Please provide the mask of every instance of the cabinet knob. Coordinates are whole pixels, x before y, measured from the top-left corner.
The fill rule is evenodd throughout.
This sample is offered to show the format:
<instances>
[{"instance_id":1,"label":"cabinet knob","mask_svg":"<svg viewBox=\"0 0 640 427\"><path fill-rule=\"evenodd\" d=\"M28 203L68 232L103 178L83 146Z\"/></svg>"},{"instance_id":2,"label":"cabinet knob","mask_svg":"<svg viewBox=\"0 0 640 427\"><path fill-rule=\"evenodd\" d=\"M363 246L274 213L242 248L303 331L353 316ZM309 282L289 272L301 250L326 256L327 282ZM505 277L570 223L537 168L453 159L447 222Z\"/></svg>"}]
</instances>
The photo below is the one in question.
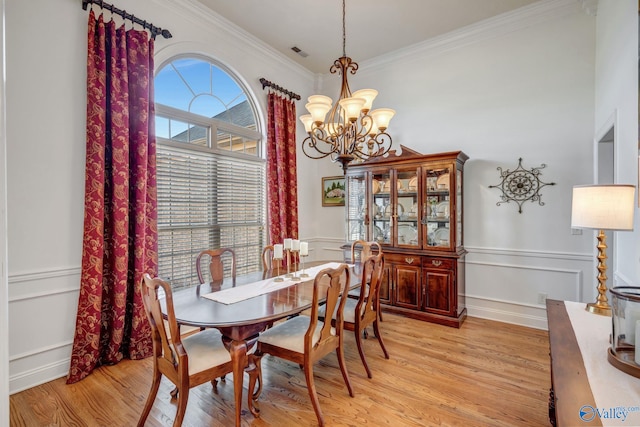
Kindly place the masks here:
<instances>
[{"instance_id":1,"label":"cabinet knob","mask_svg":"<svg viewBox=\"0 0 640 427\"><path fill-rule=\"evenodd\" d=\"M405 259L406 263L411 264L413 263L414 259L415 258L408 257L406 258Z\"/></svg>"},{"instance_id":2,"label":"cabinet knob","mask_svg":"<svg viewBox=\"0 0 640 427\"><path fill-rule=\"evenodd\" d=\"M442 261L438 260L432 260L432 265L433 265L437 267L442 265Z\"/></svg>"}]
</instances>

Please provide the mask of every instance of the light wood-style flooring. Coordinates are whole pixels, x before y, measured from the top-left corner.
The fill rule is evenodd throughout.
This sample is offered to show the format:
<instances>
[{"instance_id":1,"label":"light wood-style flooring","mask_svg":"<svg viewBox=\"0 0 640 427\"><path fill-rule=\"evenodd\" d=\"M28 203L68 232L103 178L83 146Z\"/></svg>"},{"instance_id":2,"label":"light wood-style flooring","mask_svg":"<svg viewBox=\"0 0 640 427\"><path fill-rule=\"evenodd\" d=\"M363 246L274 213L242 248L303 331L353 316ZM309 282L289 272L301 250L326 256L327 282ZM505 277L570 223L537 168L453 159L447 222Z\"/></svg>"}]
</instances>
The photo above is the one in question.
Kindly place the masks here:
<instances>
[{"instance_id":1,"label":"light wood-style flooring","mask_svg":"<svg viewBox=\"0 0 640 427\"><path fill-rule=\"evenodd\" d=\"M548 402L550 382L548 332L476 318L468 318L459 330L385 313L381 328L391 359L385 360L374 336L364 341L366 354L374 377L368 380L359 358L352 333L346 334L346 360L355 395L350 398L343 382L334 353L315 365L315 382L326 423L330 426L421 426L548 426ZM146 399L152 371L151 358L141 361L125 360L117 365L100 368L79 383L66 386L64 378L12 395L10 399L11 426L134 426ZM246 408L246 376L243 403L243 426L315 426L317 422L308 396L303 373L298 366L266 355L262 362L265 386L261 398L261 418L255 419ZM210 383L191 390L184 426L234 426L233 379L228 375L215 392ZM175 406L168 395L173 386L164 379L146 426L171 426L175 413Z\"/></svg>"}]
</instances>

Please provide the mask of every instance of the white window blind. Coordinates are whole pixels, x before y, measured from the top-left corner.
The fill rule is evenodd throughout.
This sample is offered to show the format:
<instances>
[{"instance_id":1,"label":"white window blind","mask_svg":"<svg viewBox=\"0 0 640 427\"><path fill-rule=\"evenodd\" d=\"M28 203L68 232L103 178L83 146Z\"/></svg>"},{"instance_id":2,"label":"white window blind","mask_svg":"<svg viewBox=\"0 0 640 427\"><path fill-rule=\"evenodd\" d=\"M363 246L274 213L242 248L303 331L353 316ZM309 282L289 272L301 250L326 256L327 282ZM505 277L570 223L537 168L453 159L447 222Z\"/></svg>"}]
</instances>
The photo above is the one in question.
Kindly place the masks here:
<instances>
[{"instance_id":1,"label":"white window blind","mask_svg":"<svg viewBox=\"0 0 640 427\"><path fill-rule=\"evenodd\" d=\"M261 270L261 251L265 244L264 230L265 192L265 161L259 158L253 160L221 154L211 151L202 151L162 144L159 139L157 156L159 276L168 280L174 288L196 283L195 259L198 253L204 249L230 247L236 252L236 265L238 274Z\"/></svg>"}]
</instances>

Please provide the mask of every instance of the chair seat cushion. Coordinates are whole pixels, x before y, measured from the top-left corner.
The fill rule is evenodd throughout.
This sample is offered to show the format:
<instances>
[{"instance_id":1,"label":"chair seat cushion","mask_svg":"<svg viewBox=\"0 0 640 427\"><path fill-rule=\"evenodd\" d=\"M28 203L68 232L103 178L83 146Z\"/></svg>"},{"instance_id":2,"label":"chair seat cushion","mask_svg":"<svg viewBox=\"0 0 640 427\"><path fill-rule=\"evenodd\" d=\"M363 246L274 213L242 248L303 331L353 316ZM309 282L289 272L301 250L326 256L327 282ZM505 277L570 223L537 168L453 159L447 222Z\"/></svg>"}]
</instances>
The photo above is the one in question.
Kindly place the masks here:
<instances>
[{"instance_id":1,"label":"chair seat cushion","mask_svg":"<svg viewBox=\"0 0 640 427\"><path fill-rule=\"evenodd\" d=\"M265 331L259 337L258 342L268 344L296 352L300 353L304 353L304 337L310 325L310 319L308 316L300 315L284 322L280 323ZM319 321L314 332L312 343L314 345L319 341L321 330L324 323ZM331 328L331 333L335 336L335 328Z\"/></svg>"},{"instance_id":2,"label":"chair seat cushion","mask_svg":"<svg viewBox=\"0 0 640 427\"><path fill-rule=\"evenodd\" d=\"M189 365L189 375L206 370L211 368L231 361L230 353L224 346L222 340L222 334L216 329L206 329L203 331L189 336L181 340L184 347L188 355Z\"/></svg>"},{"instance_id":3,"label":"chair seat cushion","mask_svg":"<svg viewBox=\"0 0 640 427\"><path fill-rule=\"evenodd\" d=\"M344 322L349 323L355 323L355 310L358 300L354 299L348 298L345 303L344 311L343 315L344 319ZM326 306L323 305L319 310L319 316L325 318L326 316ZM331 319L335 320L336 316L335 311Z\"/></svg>"}]
</instances>

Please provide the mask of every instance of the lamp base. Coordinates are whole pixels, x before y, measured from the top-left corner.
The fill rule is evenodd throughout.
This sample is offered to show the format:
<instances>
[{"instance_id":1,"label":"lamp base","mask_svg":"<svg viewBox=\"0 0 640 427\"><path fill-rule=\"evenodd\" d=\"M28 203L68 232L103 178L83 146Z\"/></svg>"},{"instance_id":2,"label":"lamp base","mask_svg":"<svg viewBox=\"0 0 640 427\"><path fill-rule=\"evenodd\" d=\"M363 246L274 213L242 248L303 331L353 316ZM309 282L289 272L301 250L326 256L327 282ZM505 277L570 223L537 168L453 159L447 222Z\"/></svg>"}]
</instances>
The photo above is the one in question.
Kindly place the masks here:
<instances>
[{"instance_id":1,"label":"lamp base","mask_svg":"<svg viewBox=\"0 0 640 427\"><path fill-rule=\"evenodd\" d=\"M611 307L607 304L602 304L599 302L595 302L597 303L588 303L585 308L585 310L589 311L591 313L612 317L612 312Z\"/></svg>"}]
</instances>

